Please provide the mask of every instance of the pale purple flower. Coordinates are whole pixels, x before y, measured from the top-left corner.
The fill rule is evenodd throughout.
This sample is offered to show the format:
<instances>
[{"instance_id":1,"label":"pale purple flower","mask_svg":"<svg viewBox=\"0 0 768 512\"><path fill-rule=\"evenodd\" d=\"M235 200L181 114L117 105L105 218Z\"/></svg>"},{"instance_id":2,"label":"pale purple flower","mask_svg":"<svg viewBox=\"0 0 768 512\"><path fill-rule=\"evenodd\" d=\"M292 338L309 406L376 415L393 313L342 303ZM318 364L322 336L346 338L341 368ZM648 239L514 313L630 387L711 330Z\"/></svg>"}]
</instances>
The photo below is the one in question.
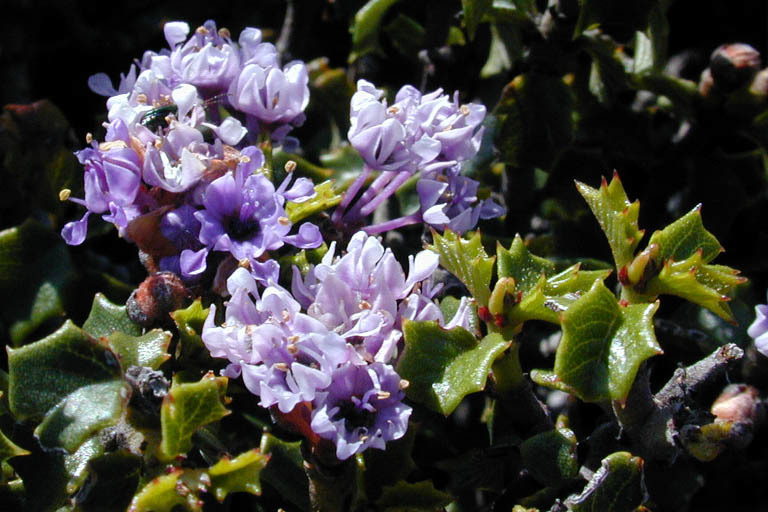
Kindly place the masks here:
<instances>
[{"instance_id":1,"label":"pale purple flower","mask_svg":"<svg viewBox=\"0 0 768 512\"><path fill-rule=\"evenodd\" d=\"M389 362L395 356L398 343L402 336L398 311L400 301L406 299L416 285L431 275L438 265L438 255L430 251L422 251L409 259L409 272L407 277L391 251L383 247L378 239L361 231L355 234L350 241L345 255L333 262L334 243L319 266L312 268L303 281L295 269L292 287L294 294L307 308L308 314L321 321L328 329L338 333L355 346L363 360Z\"/></svg>"},{"instance_id":2,"label":"pale purple flower","mask_svg":"<svg viewBox=\"0 0 768 512\"><path fill-rule=\"evenodd\" d=\"M760 304L755 307L756 318L755 319L748 329L748 333L754 340L755 346L759 352L768 357L768 305L764 304Z\"/></svg>"},{"instance_id":3,"label":"pale purple flower","mask_svg":"<svg viewBox=\"0 0 768 512\"><path fill-rule=\"evenodd\" d=\"M288 63L283 69L275 66L265 67L257 63L252 63L245 65L229 88L229 101L234 108L252 116L261 124L274 125L298 125L303 122L305 109L309 100L308 73L305 64L299 61Z\"/></svg>"},{"instance_id":4,"label":"pale purple flower","mask_svg":"<svg viewBox=\"0 0 768 512\"><path fill-rule=\"evenodd\" d=\"M333 221L339 227L358 224L389 198L418 171L422 173L421 179L431 179L439 175L444 176L444 184L424 183L419 193L422 205L420 209L403 217L365 228L368 233L377 233L422 221L440 227L452 225L463 231L476 224L478 218L492 213L491 204L468 206L476 200L472 187L476 182L467 178L459 178L446 170L453 168L458 169L460 163L473 157L479 149L484 129L481 125L487 111L483 105L474 103L459 105L457 92L452 100L439 89L424 95L412 86L405 86L400 89L392 105L388 106L382 92L365 80L359 80L357 92L352 97L348 137L352 146L359 152L365 163L364 170L350 186L333 215ZM365 192L359 194L372 171L381 171Z\"/></svg>"},{"instance_id":5,"label":"pale purple flower","mask_svg":"<svg viewBox=\"0 0 768 512\"><path fill-rule=\"evenodd\" d=\"M333 372L331 385L324 391L318 393L313 403L311 427L321 438L332 440L336 445L336 455L339 460L344 460L369 448L385 449L385 442L401 438L407 430L408 422L412 409L402 402L405 395L401 388L400 378L391 366L381 363L375 363L363 366L348 364L341 366Z\"/></svg>"},{"instance_id":6,"label":"pale purple flower","mask_svg":"<svg viewBox=\"0 0 768 512\"><path fill-rule=\"evenodd\" d=\"M194 261L203 263L195 268L184 268L182 263L182 270L191 275L195 275L205 270L203 255L212 250L229 252L236 260L248 260L254 262L267 251L278 249L286 243L302 248L314 248L322 244L322 237L317 227L310 223L303 223L296 234L290 235L292 224L284 211L285 200L303 201L314 195L314 189L307 186L307 179L299 179L289 190L287 184L291 176L276 190L271 181L262 174L253 172L263 165L264 157L260 150L252 146L242 151L247 161L241 162L233 174L229 172L207 185L202 197L203 209L194 213L201 225L199 240L205 247L201 251L201 257Z\"/></svg>"}]
</instances>

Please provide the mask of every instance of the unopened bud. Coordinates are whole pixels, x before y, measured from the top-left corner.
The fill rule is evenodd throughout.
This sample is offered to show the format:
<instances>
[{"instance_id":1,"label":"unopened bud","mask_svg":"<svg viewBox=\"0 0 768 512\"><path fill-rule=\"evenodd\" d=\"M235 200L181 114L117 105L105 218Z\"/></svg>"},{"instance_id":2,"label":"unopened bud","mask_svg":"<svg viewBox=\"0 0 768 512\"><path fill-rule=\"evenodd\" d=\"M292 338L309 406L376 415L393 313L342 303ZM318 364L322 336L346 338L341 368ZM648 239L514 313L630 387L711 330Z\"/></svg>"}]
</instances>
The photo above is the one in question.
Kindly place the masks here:
<instances>
[{"instance_id":1,"label":"unopened bud","mask_svg":"<svg viewBox=\"0 0 768 512\"><path fill-rule=\"evenodd\" d=\"M187 306L191 300L191 295L182 281L177 275L171 272L158 272L147 277L131 295L126 304L128 314L132 321L145 327L160 325L170 322L169 313Z\"/></svg>"},{"instance_id":2,"label":"unopened bud","mask_svg":"<svg viewBox=\"0 0 768 512\"><path fill-rule=\"evenodd\" d=\"M750 85L749 90L754 95L763 97L768 96L768 69L763 69L755 75Z\"/></svg>"},{"instance_id":3,"label":"unopened bud","mask_svg":"<svg viewBox=\"0 0 768 512\"><path fill-rule=\"evenodd\" d=\"M745 384L732 384L727 386L713 404L711 408L711 412L717 419L734 422L749 423L753 423L758 408L759 394L756 388Z\"/></svg>"},{"instance_id":4,"label":"unopened bud","mask_svg":"<svg viewBox=\"0 0 768 512\"><path fill-rule=\"evenodd\" d=\"M749 45L741 43L721 45L712 54L709 66L714 83L719 88L726 92L730 92L748 82L751 78L760 68L760 53Z\"/></svg>"}]
</instances>

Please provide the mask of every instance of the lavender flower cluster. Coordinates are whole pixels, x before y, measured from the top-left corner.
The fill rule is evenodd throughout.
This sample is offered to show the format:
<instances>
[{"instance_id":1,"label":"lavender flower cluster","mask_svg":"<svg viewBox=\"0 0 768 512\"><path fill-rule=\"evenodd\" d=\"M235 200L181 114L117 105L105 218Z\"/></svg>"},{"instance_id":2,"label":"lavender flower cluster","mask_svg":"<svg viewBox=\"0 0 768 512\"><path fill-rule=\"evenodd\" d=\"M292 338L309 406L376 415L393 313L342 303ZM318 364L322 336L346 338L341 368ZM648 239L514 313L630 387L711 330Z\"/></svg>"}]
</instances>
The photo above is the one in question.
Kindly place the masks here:
<instances>
[{"instance_id":1,"label":"lavender flower cluster","mask_svg":"<svg viewBox=\"0 0 768 512\"><path fill-rule=\"evenodd\" d=\"M259 295L256 280L243 268L236 269L227 282L230 295L223 325L215 326L216 307L212 306L203 331L203 341L214 357L227 358L230 362L223 374L233 378L241 376L248 390L259 396L262 407L276 407L281 413L289 413L300 404L309 405L311 430L320 437L335 442L337 458L343 460L370 447L383 449L386 442L403 437L412 408L403 403L405 382L401 380L391 365L396 358L401 340L403 319L433 320L445 325L442 311L429 299L439 290L425 281L438 266L438 256L426 250L411 258L407 277L389 249L385 249L377 238L358 231L352 238L344 255L335 259L335 242L320 263L303 276L295 266L291 293L273 282ZM466 299L447 326L467 325L469 308Z\"/></svg>"},{"instance_id":2,"label":"lavender flower cluster","mask_svg":"<svg viewBox=\"0 0 768 512\"><path fill-rule=\"evenodd\" d=\"M245 28L236 43L210 20L191 34L186 22L166 23L164 30L169 49L145 53L114 88L106 74L93 75L88 83L93 91L109 97L105 139L76 153L84 168L84 199L62 190L62 196L88 209L82 219L66 224L61 233L69 245L83 243L90 214L96 214L116 226L121 236L135 243L147 257L149 271L173 271L188 283L210 283L208 268L217 263L213 289L226 297L223 324L216 325L217 306L212 304L201 336L212 356L229 360L224 375L242 378L248 390L260 397L260 405L288 416L302 409L307 417L307 433L335 443L337 458L344 460L370 447L379 448L404 435L412 409L403 402L406 384L394 370L402 345L404 320L435 321L448 328L469 325L470 302L463 298L454 317L447 322L434 300L441 287L431 281L439 256L426 250L410 257L407 275L390 250L371 234L419 222L460 232L473 228L479 219L500 216L505 210L493 201L477 199L478 182L461 175L461 164L476 155L482 139L485 107L478 104L461 105L438 90L424 95L411 86L403 87L389 107L381 91L362 79L352 99L349 140L365 161L365 168L344 193L332 219L343 233L352 234L345 252L337 254L335 241L317 266L282 272L274 252L286 245L301 249L318 248L325 242L317 225L307 222L294 226L286 211L287 204L311 201L316 193L311 179L287 177L279 184L273 183L271 164L256 143L298 145L287 134L303 121L309 95L306 64L296 61L281 67L276 47L263 41L259 29ZM368 216L413 177L421 207L414 213L355 232ZM290 274L290 286L278 284Z\"/></svg>"},{"instance_id":3,"label":"lavender flower cluster","mask_svg":"<svg viewBox=\"0 0 768 512\"><path fill-rule=\"evenodd\" d=\"M452 100L439 89L428 94L422 94L412 86L406 85L399 90L392 105L388 107L382 91L369 82L360 79L351 102L351 124L348 135L351 144L363 157L366 168L350 187L344 199L334 214L334 219L338 225L356 223L371 213L410 179L418 173L416 185L420 207L416 212L365 229L369 234L378 233L421 222L442 230L446 228L462 233L475 227L480 218L488 219L504 215L505 209L490 199L477 201L478 182L460 174L462 162L474 157L480 146L484 129L481 125L487 110L480 104L459 105L457 92ZM382 171L360 197L356 196L374 171Z\"/></svg>"},{"instance_id":4,"label":"lavender flower cluster","mask_svg":"<svg viewBox=\"0 0 768 512\"><path fill-rule=\"evenodd\" d=\"M302 62L293 62L280 69L275 46L261 41L261 32L254 28L244 29L236 45L224 29L216 31L215 23L209 20L188 38L189 25L176 21L165 25L165 35L171 50L144 53L137 77L134 65L115 91L105 74L90 77L92 90L109 96L105 140L76 153L84 168L84 199L65 197L88 208L82 219L66 225L61 233L69 245L81 244L86 237L88 217L93 213L114 224L122 235L157 260L158 269L174 271L190 281L205 272L210 251L223 251L239 261L246 259L262 279L276 278L276 266L260 263L262 255L287 243L300 248L315 248L323 243L318 227L306 222L292 235L292 224L284 209L286 201L303 202L314 196L314 185L307 178L287 179L276 188L262 170L266 161L261 149L246 143L255 139L255 134L268 135L274 140L283 140L291 127L302 122L309 95L307 69ZM223 96L231 114L221 120L221 112L206 103Z\"/></svg>"}]
</instances>

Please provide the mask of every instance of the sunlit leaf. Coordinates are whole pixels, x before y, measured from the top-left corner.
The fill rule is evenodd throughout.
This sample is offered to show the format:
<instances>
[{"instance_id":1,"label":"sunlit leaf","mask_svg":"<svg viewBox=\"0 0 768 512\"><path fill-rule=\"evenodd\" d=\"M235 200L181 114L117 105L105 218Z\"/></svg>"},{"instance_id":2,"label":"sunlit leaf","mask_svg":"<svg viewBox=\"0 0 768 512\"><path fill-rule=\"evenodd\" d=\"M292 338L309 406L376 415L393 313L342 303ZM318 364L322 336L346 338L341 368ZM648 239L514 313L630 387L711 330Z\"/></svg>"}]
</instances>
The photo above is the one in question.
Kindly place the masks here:
<instances>
[{"instance_id":1,"label":"sunlit leaf","mask_svg":"<svg viewBox=\"0 0 768 512\"><path fill-rule=\"evenodd\" d=\"M447 416L455 409L467 394L483 390L493 361L508 347L509 343L499 334L490 334L478 342L474 335L460 327L449 330L444 329L435 322L419 322L409 321L404 324L405 349L397 367L397 371L401 377L410 381L406 393L409 398Z\"/></svg>"},{"instance_id":2,"label":"sunlit leaf","mask_svg":"<svg viewBox=\"0 0 768 512\"><path fill-rule=\"evenodd\" d=\"M662 352L656 340L652 321L653 315L658 307L658 303L620 306L616 298L601 281L596 281L591 290L569 306L562 316L563 335L556 352L554 372L533 371L532 377L537 383L571 391L584 401L621 400L627 396L640 364L647 359Z\"/></svg>"},{"instance_id":3,"label":"sunlit leaf","mask_svg":"<svg viewBox=\"0 0 768 512\"><path fill-rule=\"evenodd\" d=\"M260 473L268 463L270 457L255 449L242 453L233 459L223 458L209 468L207 472L211 478L211 490L218 501L222 502L230 492L246 492L256 495L261 495Z\"/></svg>"},{"instance_id":4,"label":"sunlit leaf","mask_svg":"<svg viewBox=\"0 0 768 512\"><path fill-rule=\"evenodd\" d=\"M490 292L489 286L493 271L494 257L489 257L482 246L480 233L476 231L468 241L450 230L446 230L443 235L433 231L433 243L429 248L440 255L440 264L466 285L479 306L487 305Z\"/></svg>"},{"instance_id":5,"label":"sunlit leaf","mask_svg":"<svg viewBox=\"0 0 768 512\"><path fill-rule=\"evenodd\" d=\"M610 184L604 178L599 190L580 182L576 183L578 190L585 199L600 225L608 240L618 270L631 260L645 231L638 229L639 201L630 203L618 176L615 172Z\"/></svg>"},{"instance_id":6,"label":"sunlit leaf","mask_svg":"<svg viewBox=\"0 0 768 512\"><path fill-rule=\"evenodd\" d=\"M577 477L579 465L576 454L576 447L577 441L574 433L570 429L562 428L541 433L529 438L520 445L523 466L527 469L536 480L543 485L554 485L564 479Z\"/></svg>"},{"instance_id":7,"label":"sunlit leaf","mask_svg":"<svg viewBox=\"0 0 768 512\"><path fill-rule=\"evenodd\" d=\"M161 419L162 441L160 447L161 454L167 458L186 453L192 446L191 437L199 427L220 419L231 412L224 407L224 395L227 385L227 377L218 377L208 374L199 381L192 383L173 383L161 406Z\"/></svg>"},{"instance_id":8,"label":"sunlit leaf","mask_svg":"<svg viewBox=\"0 0 768 512\"><path fill-rule=\"evenodd\" d=\"M370 0L355 14L354 23L351 29L352 35L352 50L349 56L349 62L352 63L365 54L373 52L380 52L379 34L382 24L382 20L387 11L399 0Z\"/></svg>"}]
</instances>

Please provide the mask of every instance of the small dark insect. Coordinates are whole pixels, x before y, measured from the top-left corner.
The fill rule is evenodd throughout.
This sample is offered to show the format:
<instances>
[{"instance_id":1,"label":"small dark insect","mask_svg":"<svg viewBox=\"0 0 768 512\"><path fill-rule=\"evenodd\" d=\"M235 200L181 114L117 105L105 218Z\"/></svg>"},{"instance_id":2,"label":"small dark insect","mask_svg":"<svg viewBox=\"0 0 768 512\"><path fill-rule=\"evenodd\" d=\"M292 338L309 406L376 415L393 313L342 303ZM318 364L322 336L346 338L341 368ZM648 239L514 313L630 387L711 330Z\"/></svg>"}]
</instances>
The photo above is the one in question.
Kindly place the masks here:
<instances>
[{"instance_id":1,"label":"small dark insect","mask_svg":"<svg viewBox=\"0 0 768 512\"><path fill-rule=\"evenodd\" d=\"M177 105L173 104L167 105L155 108L145 113L140 120L140 124L155 132L159 128L167 128L168 126L167 116L172 114L175 115L178 111Z\"/></svg>"}]
</instances>

